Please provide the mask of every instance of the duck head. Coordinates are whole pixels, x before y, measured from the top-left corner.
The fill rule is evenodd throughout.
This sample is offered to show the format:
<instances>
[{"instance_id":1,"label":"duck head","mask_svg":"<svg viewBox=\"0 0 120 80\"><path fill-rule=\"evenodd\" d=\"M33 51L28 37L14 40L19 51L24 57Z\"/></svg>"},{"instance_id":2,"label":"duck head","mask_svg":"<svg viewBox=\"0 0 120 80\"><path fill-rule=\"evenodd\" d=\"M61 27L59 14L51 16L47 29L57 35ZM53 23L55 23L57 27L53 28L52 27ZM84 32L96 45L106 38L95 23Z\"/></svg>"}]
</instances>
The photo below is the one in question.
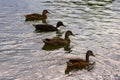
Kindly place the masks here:
<instances>
[{"instance_id":1,"label":"duck head","mask_svg":"<svg viewBox=\"0 0 120 80\"><path fill-rule=\"evenodd\" d=\"M71 35L74 36L74 34L72 33L73 32L68 30L65 35L65 39L66 38Z\"/></svg>"},{"instance_id":2,"label":"duck head","mask_svg":"<svg viewBox=\"0 0 120 80\"><path fill-rule=\"evenodd\" d=\"M69 37L70 35L74 36L74 34L72 33L73 32L68 30L65 34L65 39L68 44L70 43L70 38Z\"/></svg>"},{"instance_id":3,"label":"duck head","mask_svg":"<svg viewBox=\"0 0 120 80\"><path fill-rule=\"evenodd\" d=\"M64 26L65 28L65 26L62 21L58 21L56 26L57 28L61 26Z\"/></svg>"},{"instance_id":4,"label":"duck head","mask_svg":"<svg viewBox=\"0 0 120 80\"><path fill-rule=\"evenodd\" d=\"M43 13L42 14L44 15L48 13L50 14L48 10L43 10Z\"/></svg>"},{"instance_id":5,"label":"duck head","mask_svg":"<svg viewBox=\"0 0 120 80\"><path fill-rule=\"evenodd\" d=\"M91 56L95 57L94 53L90 50L88 50L86 54L86 61L90 62L89 61L89 56Z\"/></svg>"}]
</instances>

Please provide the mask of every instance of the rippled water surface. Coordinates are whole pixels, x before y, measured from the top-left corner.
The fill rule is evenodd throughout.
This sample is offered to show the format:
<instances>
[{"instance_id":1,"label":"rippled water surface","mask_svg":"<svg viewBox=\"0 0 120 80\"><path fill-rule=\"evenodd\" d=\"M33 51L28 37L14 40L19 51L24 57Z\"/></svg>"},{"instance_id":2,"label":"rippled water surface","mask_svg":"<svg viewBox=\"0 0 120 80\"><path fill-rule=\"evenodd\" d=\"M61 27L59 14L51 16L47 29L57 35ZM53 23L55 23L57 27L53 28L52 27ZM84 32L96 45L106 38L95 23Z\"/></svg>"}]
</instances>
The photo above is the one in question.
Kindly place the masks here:
<instances>
[{"instance_id":1,"label":"rippled water surface","mask_svg":"<svg viewBox=\"0 0 120 80\"><path fill-rule=\"evenodd\" d=\"M120 80L120 0L0 0L0 80ZM27 22L24 21L25 19L24 15L31 13L41 13L43 9L47 9L51 14L48 14L47 22L55 26L57 21L62 21L67 27L60 27L61 33L61 37L64 37L64 35L67 30L71 30L75 35L75 37L70 36L71 42L69 49L61 48L53 50L43 50L44 44L41 39L47 38L51 38L58 35L56 32L40 33L35 31L35 28L31 25L34 24L42 23L41 21ZM70 57L84 57L87 50L92 50L96 56L90 58L91 61L95 61L96 63L94 67L91 71L82 70L70 72L70 75L65 75L66 63Z\"/></svg>"}]
</instances>

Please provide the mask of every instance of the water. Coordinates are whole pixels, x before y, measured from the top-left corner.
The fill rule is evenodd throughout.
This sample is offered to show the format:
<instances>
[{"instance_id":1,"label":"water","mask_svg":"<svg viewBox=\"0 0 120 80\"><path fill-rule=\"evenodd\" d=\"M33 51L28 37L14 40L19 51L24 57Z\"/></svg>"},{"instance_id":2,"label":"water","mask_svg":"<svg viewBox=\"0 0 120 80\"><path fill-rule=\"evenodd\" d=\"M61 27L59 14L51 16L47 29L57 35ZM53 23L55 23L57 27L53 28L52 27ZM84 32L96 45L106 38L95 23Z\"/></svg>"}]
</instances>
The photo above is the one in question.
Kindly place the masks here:
<instances>
[{"instance_id":1,"label":"water","mask_svg":"<svg viewBox=\"0 0 120 80\"><path fill-rule=\"evenodd\" d=\"M120 36L120 21L119 23L120 17L120 1L118 0L16 0L0 0L0 80L120 80ZM42 12L43 9L47 9L51 14L48 15L48 18L47 23L55 25L58 20L63 21L63 23L67 26L65 27L61 27L62 36L60 37L64 37L64 35L65 31L70 30L77 36L73 37L70 37L71 41L70 47L72 47L68 51L63 48L58 49L50 51L48 50L42 50L44 44L41 39L47 38L51 38L57 35L56 32L42 33L38 33L34 31L36 29L31 25L34 24L42 23L41 21L31 22L25 22L24 19L25 21L24 15L26 14L35 12L38 13ZM90 59L91 61L95 61L96 63L93 69L89 72L85 70L80 71L72 72L71 71L69 75L65 75L66 63L67 60L68 62L68 58L75 57L84 57L87 50L92 50L96 56L97 57L91 57Z\"/></svg>"}]
</instances>

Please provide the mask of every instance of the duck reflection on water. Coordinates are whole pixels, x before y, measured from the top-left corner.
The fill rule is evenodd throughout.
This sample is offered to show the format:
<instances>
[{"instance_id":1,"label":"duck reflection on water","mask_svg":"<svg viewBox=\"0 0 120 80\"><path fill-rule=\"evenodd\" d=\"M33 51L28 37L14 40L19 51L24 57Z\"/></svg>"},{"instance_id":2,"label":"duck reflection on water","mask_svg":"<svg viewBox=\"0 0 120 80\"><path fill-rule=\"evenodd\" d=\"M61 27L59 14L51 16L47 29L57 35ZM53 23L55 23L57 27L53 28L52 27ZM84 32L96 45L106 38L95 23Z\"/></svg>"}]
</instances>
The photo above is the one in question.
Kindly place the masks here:
<instances>
[{"instance_id":1,"label":"duck reflection on water","mask_svg":"<svg viewBox=\"0 0 120 80\"><path fill-rule=\"evenodd\" d=\"M69 53L73 51L71 49L73 48L69 45L56 45L52 46L54 45L49 45L45 44L42 48L42 50L51 51L56 50L61 48L65 48L63 49L67 52L65 53Z\"/></svg>"}]
</instances>

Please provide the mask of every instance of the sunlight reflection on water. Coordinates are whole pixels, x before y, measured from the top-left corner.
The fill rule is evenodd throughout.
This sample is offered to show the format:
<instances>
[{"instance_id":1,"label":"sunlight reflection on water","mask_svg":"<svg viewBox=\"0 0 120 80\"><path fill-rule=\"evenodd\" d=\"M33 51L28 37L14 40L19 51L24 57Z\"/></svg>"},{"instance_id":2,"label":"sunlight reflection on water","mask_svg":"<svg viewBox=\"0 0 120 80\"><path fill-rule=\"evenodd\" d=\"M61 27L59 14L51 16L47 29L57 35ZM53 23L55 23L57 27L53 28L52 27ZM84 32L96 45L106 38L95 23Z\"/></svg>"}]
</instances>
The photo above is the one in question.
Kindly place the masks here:
<instances>
[{"instance_id":1,"label":"sunlight reflection on water","mask_svg":"<svg viewBox=\"0 0 120 80\"><path fill-rule=\"evenodd\" d=\"M119 60L120 52L120 37L119 39L120 33L119 21L120 19L120 1L118 0L33 0L21 0L17 1L13 0L1 0L0 3L0 56L0 80L36 80L92 80L120 80L120 58ZM60 20L63 21L66 27L61 27L60 30L63 33L59 36L64 37L66 30L71 30L75 35L75 37L70 37L71 41L70 47L67 52L64 48L62 48L54 50L43 50L44 44L42 41L42 39L54 37L58 35L56 32L40 33L35 31L35 28L31 25L33 24L37 24L42 23L41 21L31 22L25 22L24 19L25 21L24 15L27 14L35 12L36 13L41 13L43 9L47 9L52 13L48 15L48 17L47 21L49 24L56 25L56 22ZM68 62L68 58L74 57L83 57L83 59L85 55L84 53L88 50L92 50L96 56L95 58L90 58L91 61L95 61L96 63L94 69L89 72L85 70L73 72L70 72L70 75L65 75L66 63L67 60Z\"/></svg>"}]
</instances>

